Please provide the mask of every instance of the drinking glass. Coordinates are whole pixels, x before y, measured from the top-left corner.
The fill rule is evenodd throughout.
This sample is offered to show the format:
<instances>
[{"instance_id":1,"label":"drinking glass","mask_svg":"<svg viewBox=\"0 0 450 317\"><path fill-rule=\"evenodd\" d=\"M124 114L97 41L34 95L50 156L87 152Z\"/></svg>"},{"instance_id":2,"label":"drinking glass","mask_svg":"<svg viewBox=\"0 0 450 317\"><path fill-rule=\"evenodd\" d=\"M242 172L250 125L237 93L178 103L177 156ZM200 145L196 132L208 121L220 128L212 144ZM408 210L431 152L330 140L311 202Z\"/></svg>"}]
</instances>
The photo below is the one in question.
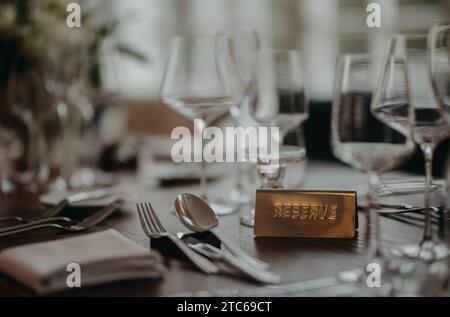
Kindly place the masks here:
<instances>
[{"instance_id":1,"label":"drinking glass","mask_svg":"<svg viewBox=\"0 0 450 317\"><path fill-rule=\"evenodd\" d=\"M248 159L257 165L258 171L261 181L261 188L279 189L288 187L293 188L300 186L304 170L302 165L306 158L306 150L303 132L302 124L309 116L309 110L305 92L302 64L300 53L295 50L273 49L265 49L260 51L258 58L258 82L257 93L255 102L251 103L250 113L253 119L259 123L263 128L275 128L279 133L264 135L265 141L259 142L257 149L247 148ZM247 226L253 226L254 220L254 209L250 208L242 212L241 223ZM295 174L298 182L291 181ZM264 134L258 133L259 141ZM287 173L291 174L289 178L285 177Z\"/></svg>"},{"instance_id":2,"label":"drinking glass","mask_svg":"<svg viewBox=\"0 0 450 317\"><path fill-rule=\"evenodd\" d=\"M8 84L8 106L12 113L22 120L28 130L27 145L27 149L26 153L27 157L26 171L21 176L20 182L27 185L31 191L38 191L48 181L49 175L49 169L46 139L42 127L44 122L53 115L53 107L51 107L51 99L45 90L44 84L45 80L42 72L38 66L25 70L21 70L16 67L11 72Z\"/></svg>"},{"instance_id":3,"label":"drinking glass","mask_svg":"<svg viewBox=\"0 0 450 317\"><path fill-rule=\"evenodd\" d=\"M436 97L444 112L447 122L450 122L450 21L435 22L430 30L428 35L431 78Z\"/></svg>"},{"instance_id":4,"label":"drinking glass","mask_svg":"<svg viewBox=\"0 0 450 317\"><path fill-rule=\"evenodd\" d=\"M402 88L395 90L395 83L393 91L388 90L389 86L385 83L380 85L379 98L374 102L373 109L382 120L391 126L400 129L406 129L410 122L408 109L412 108L413 114L412 129L414 140L419 146L425 158L425 167L426 193L431 193L433 184L432 175L433 153L439 143L450 135L450 126L444 118L443 111L436 98L432 87L427 47L428 41L427 35L417 34L396 34L391 37L388 46L387 62L383 70L386 82L393 81ZM401 249L401 256L415 258L417 257L429 261L438 260L449 256L449 250L445 245L438 242L433 235L431 221L431 214L433 209L430 202L430 194L426 194L424 203L426 214L423 238L420 245L406 246ZM392 68L401 67L405 69L406 77L398 78L392 76Z\"/></svg>"},{"instance_id":5,"label":"drinking glass","mask_svg":"<svg viewBox=\"0 0 450 317\"><path fill-rule=\"evenodd\" d=\"M303 69L302 59L299 51L286 49L264 49L260 51L258 62L258 91L257 100L252 104L251 115L261 126L275 126L280 128L281 136L285 136L300 125L309 118L309 105L306 98Z\"/></svg>"},{"instance_id":6,"label":"drinking glass","mask_svg":"<svg viewBox=\"0 0 450 317\"><path fill-rule=\"evenodd\" d=\"M380 244L380 235L378 207L378 195L379 179L381 174L398 166L415 151L415 146L409 126L390 126L373 115L371 111L372 94L376 78L374 74L374 62L369 55L344 55L338 59L332 115L331 144L333 152L336 157L354 168L363 172L367 175L369 185L367 209L368 220L367 233L369 241L369 247L367 257L367 263L377 263L384 268L386 264L386 259ZM405 107L405 119L408 123L413 121L412 111ZM400 76L405 76L401 69L388 68ZM386 80L382 80L381 84L386 84Z\"/></svg>"},{"instance_id":7,"label":"drinking glass","mask_svg":"<svg viewBox=\"0 0 450 317\"><path fill-rule=\"evenodd\" d=\"M86 70L87 64L87 47L82 43L85 43L84 38L79 38L79 34L75 33L71 33L67 35L65 45L60 47L50 47L43 55L43 68L45 72L45 89L53 96L55 109L59 119L61 127L61 140L62 138L59 172L57 179L50 185L55 189L61 191L65 191L71 188L70 178L77 169L79 156L74 145L78 143L78 132L82 119L82 115L74 100L74 96L78 85ZM42 35L41 41L47 41L52 33ZM60 33L55 36L61 36Z\"/></svg>"},{"instance_id":8,"label":"drinking glass","mask_svg":"<svg viewBox=\"0 0 450 317\"><path fill-rule=\"evenodd\" d=\"M245 118L249 109L249 105L255 101L256 87L256 74L258 54L260 47L260 38L257 30L247 29L231 29L219 31L219 34L230 37L231 51L236 62L238 72L243 83L245 96L243 100L242 104L234 106L229 110L233 121L234 126L242 127L247 125ZM238 163L235 170L235 177L234 187L231 191L229 197L230 202L235 204L238 207L251 201L251 194L246 190L244 183L244 176L250 172L248 166L244 163Z\"/></svg>"},{"instance_id":9,"label":"drinking glass","mask_svg":"<svg viewBox=\"0 0 450 317\"><path fill-rule=\"evenodd\" d=\"M14 193L16 189L17 176L15 170L16 172L16 165L18 160L23 156L24 150L23 142L21 141L19 137L13 130L0 126L0 195Z\"/></svg>"},{"instance_id":10,"label":"drinking glass","mask_svg":"<svg viewBox=\"0 0 450 317\"><path fill-rule=\"evenodd\" d=\"M161 95L163 102L182 114L194 120L195 126L200 132L201 136L208 125L217 118L229 112L231 108L241 103L244 95L243 85L238 73L231 51L230 39L225 36L193 36L191 37L178 37L172 40L171 51L162 86ZM195 156L201 155L201 195L207 201L206 174L206 163L202 153L194 153ZM222 206L213 206L217 214L227 214L231 211L229 207L221 210ZM201 143L205 145L203 136Z\"/></svg>"}]
</instances>

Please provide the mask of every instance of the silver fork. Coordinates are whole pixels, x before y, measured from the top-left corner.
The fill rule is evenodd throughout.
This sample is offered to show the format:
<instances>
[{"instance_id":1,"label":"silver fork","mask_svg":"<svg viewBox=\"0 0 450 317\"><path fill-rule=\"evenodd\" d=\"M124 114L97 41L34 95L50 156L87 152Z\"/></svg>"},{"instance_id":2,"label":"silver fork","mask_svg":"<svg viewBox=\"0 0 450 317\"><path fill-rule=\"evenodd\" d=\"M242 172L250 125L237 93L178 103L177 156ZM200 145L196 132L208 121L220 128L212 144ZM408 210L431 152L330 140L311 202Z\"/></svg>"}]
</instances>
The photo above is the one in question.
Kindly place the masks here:
<instances>
[{"instance_id":1,"label":"silver fork","mask_svg":"<svg viewBox=\"0 0 450 317\"><path fill-rule=\"evenodd\" d=\"M8 237L19 234L44 228L54 228L70 232L79 232L84 231L94 226L99 223L105 219L119 208L122 202L123 201L118 200L96 212L92 215L78 222L70 222L66 221L66 224L54 223L49 223L39 224L20 229L0 233L0 238Z\"/></svg>"},{"instance_id":2,"label":"silver fork","mask_svg":"<svg viewBox=\"0 0 450 317\"><path fill-rule=\"evenodd\" d=\"M27 229L27 228L42 224L48 223L63 222L71 224L73 224L77 222L67 217L51 217L49 218L45 218L33 221L28 222L24 222L23 224L13 226L2 228L0 228L0 234L3 233L14 231L22 229Z\"/></svg>"},{"instance_id":3,"label":"silver fork","mask_svg":"<svg viewBox=\"0 0 450 317\"><path fill-rule=\"evenodd\" d=\"M219 268L209 260L203 257L192 250L182 241L173 234L169 233L160 222L155 211L150 203L141 203L136 205L142 228L145 234L152 239L157 239L165 237L171 240L180 251L198 268L206 274L215 274L219 273Z\"/></svg>"}]
</instances>

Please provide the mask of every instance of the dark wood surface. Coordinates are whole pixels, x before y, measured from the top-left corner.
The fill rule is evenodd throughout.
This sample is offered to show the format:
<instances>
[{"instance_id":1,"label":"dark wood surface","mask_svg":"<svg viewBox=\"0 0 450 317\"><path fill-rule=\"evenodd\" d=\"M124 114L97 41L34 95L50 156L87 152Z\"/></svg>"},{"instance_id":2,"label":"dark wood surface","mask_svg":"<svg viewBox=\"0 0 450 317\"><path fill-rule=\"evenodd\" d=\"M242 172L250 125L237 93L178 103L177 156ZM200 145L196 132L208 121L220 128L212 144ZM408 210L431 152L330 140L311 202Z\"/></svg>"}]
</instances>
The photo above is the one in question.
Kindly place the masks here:
<instances>
[{"instance_id":1,"label":"dark wood surface","mask_svg":"<svg viewBox=\"0 0 450 317\"><path fill-rule=\"evenodd\" d=\"M354 239L321 239L253 238L252 229L240 225L238 214L220 218L220 231L238 244L247 252L259 257L270 264L273 271L281 275L285 283L336 275L339 271L358 267L363 261L366 250L365 221L364 215L360 214L359 221L359 235ZM112 284L66 292L58 295L69 296L167 296L205 290L215 290L233 288L253 288L254 284L234 277L217 275L209 276L202 274L181 261L166 257L167 273L163 281L138 281ZM365 190L365 176L343 165L325 162L310 162L305 189L358 190L360 201ZM180 224L171 210L177 194L181 192L197 192L197 186L187 186L167 189L154 186L139 186L138 196L132 200L141 201L151 201L165 226L172 232L188 232L185 228ZM131 202L120 212L112 217L93 230L101 230L105 228L114 228L137 243L149 247L149 241L142 232L133 203ZM420 242L421 232L419 227L383 217L381 223L383 246L389 248L396 244ZM1 198L0 216L17 215L31 216L40 213L44 207L38 204L35 197L22 195ZM69 235L51 230L0 240L0 250L9 247L33 242L64 238ZM0 273L0 296L32 296L35 294ZM226 197L231 184L229 179L210 183L210 191L212 195ZM404 173L391 173L389 177L394 178L407 177ZM74 209L70 213L88 213L90 210Z\"/></svg>"}]
</instances>

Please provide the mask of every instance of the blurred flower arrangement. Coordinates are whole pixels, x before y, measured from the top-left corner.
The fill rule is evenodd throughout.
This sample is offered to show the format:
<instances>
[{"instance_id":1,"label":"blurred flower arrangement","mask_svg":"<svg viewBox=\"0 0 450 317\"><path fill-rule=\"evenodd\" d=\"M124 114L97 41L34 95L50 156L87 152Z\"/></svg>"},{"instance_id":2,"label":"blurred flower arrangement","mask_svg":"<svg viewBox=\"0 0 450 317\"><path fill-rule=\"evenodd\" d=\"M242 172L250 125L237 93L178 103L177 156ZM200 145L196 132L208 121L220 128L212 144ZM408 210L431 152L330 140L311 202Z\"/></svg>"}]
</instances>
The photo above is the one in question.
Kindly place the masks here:
<instances>
[{"instance_id":1,"label":"blurred flower arrangement","mask_svg":"<svg viewBox=\"0 0 450 317\"><path fill-rule=\"evenodd\" d=\"M46 54L53 58L65 59L64 53L68 50L77 46L83 46L87 53L87 73L90 84L96 88L101 87L101 80L99 56L101 47L105 40L113 36L118 26L127 21L111 17L104 17L96 11L96 3L101 5L101 1L75 0L0 0L0 84L6 82L13 66L17 65L20 71L30 67ZM82 10L82 27L71 29L66 24L68 13L66 9L68 4L74 2L79 3ZM119 52L143 62L147 61L146 57L123 43L115 43L113 48Z\"/></svg>"},{"instance_id":2,"label":"blurred flower arrangement","mask_svg":"<svg viewBox=\"0 0 450 317\"><path fill-rule=\"evenodd\" d=\"M62 188L72 187L69 183L73 175L81 175L85 178L86 173L76 173L89 162L94 170L93 148L99 149L98 139L92 127L96 105L104 105L115 101L102 91L102 50L106 44L108 49L145 63L146 57L115 39L114 35L119 26L127 20L102 12L110 6L110 1L96 0L0 0L0 123L14 130L25 130L18 133L27 148L24 152L25 169L34 171L27 173L40 184L47 183L48 172L41 173L42 170L58 170L57 174L63 184ZM67 5L75 2L81 6L81 28L70 28L67 24ZM53 113L53 121L50 133L46 123L52 115L48 116L42 113ZM22 178L24 183L31 183L30 177ZM91 185L92 181L88 184L82 180L80 186ZM38 77L34 74L35 69L40 69ZM89 171L89 179L94 179L93 173ZM53 166L52 161L57 161L60 166ZM22 105L17 104L17 98L21 99ZM9 95L14 95L12 103ZM0 167L0 180L3 172Z\"/></svg>"}]
</instances>

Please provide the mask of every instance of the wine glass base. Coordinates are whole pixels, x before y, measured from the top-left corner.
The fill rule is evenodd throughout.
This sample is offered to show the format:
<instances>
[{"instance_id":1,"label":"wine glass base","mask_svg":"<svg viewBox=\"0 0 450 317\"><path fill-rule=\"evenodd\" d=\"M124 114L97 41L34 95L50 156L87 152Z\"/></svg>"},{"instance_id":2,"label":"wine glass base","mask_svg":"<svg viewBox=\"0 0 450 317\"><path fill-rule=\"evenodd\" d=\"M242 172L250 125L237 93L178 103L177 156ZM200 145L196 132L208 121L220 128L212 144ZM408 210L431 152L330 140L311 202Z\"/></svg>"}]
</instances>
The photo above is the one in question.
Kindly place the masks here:
<instances>
[{"instance_id":1,"label":"wine glass base","mask_svg":"<svg viewBox=\"0 0 450 317\"><path fill-rule=\"evenodd\" d=\"M237 206L232 204L227 203L216 200L209 200L208 203L216 214L218 216L225 216L233 214L238 210Z\"/></svg>"},{"instance_id":2,"label":"wine glass base","mask_svg":"<svg viewBox=\"0 0 450 317\"><path fill-rule=\"evenodd\" d=\"M249 194L237 189L234 189L230 191L229 198L231 203L237 206L244 205L242 204L247 204L251 202L251 195L249 195Z\"/></svg>"},{"instance_id":3,"label":"wine glass base","mask_svg":"<svg viewBox=\"0 0 450 317\"><path fill-rule=\"evenodd\" d=\"M437 243L433 241L425 241L419 245L409 245L394 249L391 250L392 255L402 258L417 259L423 260L429 262L440 261L446 259L450 256L450 250L445 244L441 243Z\"/></svg>"},{"instance_id":4,"label":"wine glass base","mask_svg":"<svg viewBox=\"0 0 450 317\"><path fill-rule=\"evenodd\" d=\"M0 179L0 194L11 194L15 193L17 189L15 185L13 183L6 179Z\"/></svg>"},{"instance_id":5,"label":"wine glass base","mask_svg":"<svg viewBox=\"0 0 450 317\"><path fill-rule=\"evenodd\" d=\"M254 226L254 210L253 208L249 211L248 211L240 216L240 221L241 225L253 228Z\"/></svg>"},{"instance_id":6,"label":"wine glass base","mask_svg":"<svg viewBox=\"0 0 450 317\"><path fill-rule=\"evenodd\" d=\"M410 258L389 258L382 256L375 256L366 261L362 270L343 271L338 274L337 280L342 284L351 285L355 288L354 294L361 296L386 297L387 296L392 297L433 296L440 295L448 279L448 268L445 261L438 262L431 264L425 261L420 261Z\"/></svg>"},{"instance_id":7,"label":"wine glass base","mask_svg":"<svg viewBox=\"0 0 450 317\"><path fill-rule=\"evenodd\" d=\"M63 177L59 176L49 185L49 189L52 191L64 192L68 191L69 187L67 182Z\"/></svg>"}]
</instances>

